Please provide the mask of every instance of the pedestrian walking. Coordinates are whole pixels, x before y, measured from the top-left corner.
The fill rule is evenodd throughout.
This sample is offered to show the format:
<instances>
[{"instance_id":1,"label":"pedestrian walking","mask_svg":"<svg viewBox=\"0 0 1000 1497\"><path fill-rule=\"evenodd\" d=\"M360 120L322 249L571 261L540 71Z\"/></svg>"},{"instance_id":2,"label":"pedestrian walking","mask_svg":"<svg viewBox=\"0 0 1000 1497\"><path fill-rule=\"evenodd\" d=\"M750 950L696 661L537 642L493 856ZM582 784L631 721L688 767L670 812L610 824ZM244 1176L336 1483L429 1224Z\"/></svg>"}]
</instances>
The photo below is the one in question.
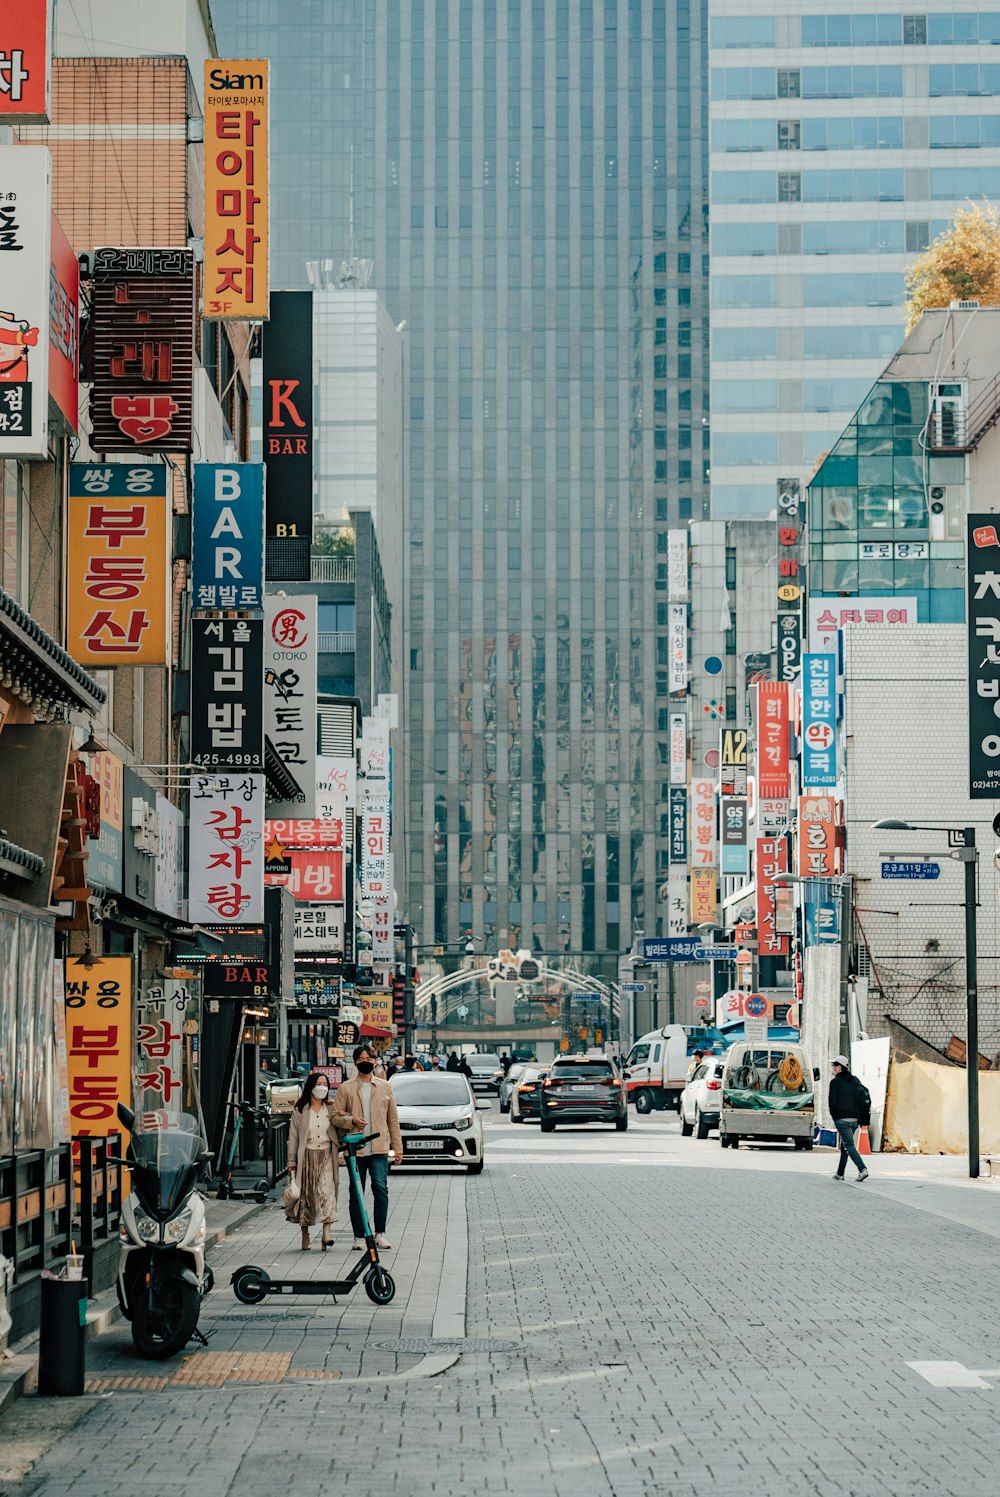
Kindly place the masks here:
<instances>
[{"instance_id":1,"label":"pedestrian walking","mask_svg":"<svg viewBox=\"0 0 1000 1497\"><path fill-rule=\"evenodd\" d=\"M388 1082L373 1077L376 1055L366 1045L360 1045L352 1052L357 1074L338 1088L334 1102L334 1116L339 1129L346 1124L367 1135L378 1135L359 1152L357 1159L362 1192L367 1180L371 1180L374 1209L375 1244L384 1251L393 1245L385 1238L388 1210L388 1171L390 1156L401 1162L403 1151L394 1091ZM353 1250L360 1251L365 1248L361 1215L352 1191L350 1198L350 1212L354 1235Z\"/></svg>"},{"instance_id":2,"label":"pedestrian walking","mask_svg":"<svg viewBox=\"0 0 1000 1497\"><path fill-rule=\"evenodd\" d=\"M835 1180L844 1181L848 1158L857 1166L859 1183L869 1178L869 1173L856 1145L859 1127L870 1122L870 1096L866 1088L850 1070L847 1058L841 1054L832 1059L833 1073L829 1089L829 1110L840 1138L840 1155Z\"/></svg>"},{"instance_id":3,"label":"pedestrian walking","mask_svg":"<svg viewBox=\"0 0 1000 1497\"><path fill-rule=\"evenodd\" d=\"M288 1141L288 1177L298 1185L299 1198L285 1215L300 1224L302 1251L310 1250L309 1227L322 1222L321 1246L324 1250L331 1245L332 1225L336 1221L339 1189L339 1134L358 1127L363 1120L360 1116L337 1118L329 1098L329 1083L324 1072L314 1071L307 1076L300 1096L291 1112Z\"/></svg>"},{"instance_id":4,"label":"pedestrian walking","mask_svg":"<svg viewBox=\"0 0 1000 1497\"><path fill-rule=\"evenodd\" d=\"M463 1055L460 1059L458 1065L458 1070L467 1077L466 1078L471 1080L472 1074L472 1070L466 1057Z\"/></svg>"},{"instance_id":5,"label":"pedestrian walking","mask_svg":"<svg viewBox=\"0 0 1000 1497\"><path fill-rule=\"evenodd\" d=\"M505 1050L501 1055L500 1059L504 1077L506 1077L510 1069L512 1062L511 1058Z\"/></svg>"},{"instance_id":6,"label":"pedestrian walking","mask_svg":"<svg viewBox=\"0 0 1000 1497\"><path fill-rule=\"evenodd\" d=\"M460 1070L457 1052L453 1051L449 1054L446 1066L446 1070L450 1072L455 1072Z\"/></svg>"},{"instance_id":7,"label":"pedestrian walking","mask_svg":"<svg viewBox=\"0 0 1000 1497\"><path fill-rule=\"evenodd\" d=\"M687 1073L687 1081L691 1080L695 1072L702 1062L704 1052L700 1049L694 1049Z\"/></svg>"}]
</instances>

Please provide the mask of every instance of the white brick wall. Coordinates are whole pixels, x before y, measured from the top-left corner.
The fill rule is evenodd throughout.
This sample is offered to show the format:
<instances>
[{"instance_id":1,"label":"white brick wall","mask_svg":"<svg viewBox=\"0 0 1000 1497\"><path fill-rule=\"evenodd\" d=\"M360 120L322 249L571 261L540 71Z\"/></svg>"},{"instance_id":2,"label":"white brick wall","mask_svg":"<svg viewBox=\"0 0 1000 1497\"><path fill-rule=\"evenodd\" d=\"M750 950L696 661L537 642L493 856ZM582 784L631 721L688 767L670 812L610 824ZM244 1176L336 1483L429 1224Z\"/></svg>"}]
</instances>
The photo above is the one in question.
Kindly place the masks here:
<instances>
[{"instance_id":1,"label":"white brick wall","mask_svg":"<svg viewBox=\"0 0 1000 1497\"><path fill-rule=\"evenodd\" d=\"M894 627L848 625L845 637L845 685L847 870L855 875L858 917L870 948L874 967L867 1026L871 1035L885 1033L887 1014L939 1048L954 1034L965 1035L964 886L962 865L943 857L940 877L934 882L884 882L879 875L879 852L935 851L948 843L944 832L875 832L870 824L885 816L946 826L974 826L979 850L978 967L981 1051L993 1058L1000 1049L1000 880L992 859L1000 844L991 824L1000 804L968 800L966 657L964 625L918 625Z\"/></svg>"}]
</instances>

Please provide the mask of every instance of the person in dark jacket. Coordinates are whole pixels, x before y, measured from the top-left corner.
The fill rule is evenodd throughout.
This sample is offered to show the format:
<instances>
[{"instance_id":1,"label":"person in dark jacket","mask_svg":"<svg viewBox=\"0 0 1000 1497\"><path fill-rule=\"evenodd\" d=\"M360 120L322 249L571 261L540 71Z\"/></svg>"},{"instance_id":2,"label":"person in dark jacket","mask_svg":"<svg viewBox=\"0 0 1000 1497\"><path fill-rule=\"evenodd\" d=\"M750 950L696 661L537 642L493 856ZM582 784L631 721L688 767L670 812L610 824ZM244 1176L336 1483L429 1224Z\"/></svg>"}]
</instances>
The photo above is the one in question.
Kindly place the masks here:
<instances>
[{"instance_id":1,"label":"person in dark jacket","mask_svg":"<svg viewBox=\"0 0 1000 1497\"><path fill-rule=\"evenodd\" d=\"M862 1115L867 1109L867 1096L862 1084L851 1072L846 1057L839 1055L832 1060L833 1073L829 1089L829 1109L840 1138L840 1154L838 1168L833 1178L839 1181L844 1181L848 1157L857 1166L859 1183L869 1178L869 1173L856 1147L857 1132Z\"/></svg>"},{"instance_id":2,"label":"person in dark jacket","mask_svg":"<svg viewBox=\"0 0 1000 1497\"><path fill-rule=\"evenodd\" d=\"M459 1070L459 1060L457 1052L453 1051L449 1054L446 1066L447 1071L454 1072Z\"/></svg>"}]
</instances>

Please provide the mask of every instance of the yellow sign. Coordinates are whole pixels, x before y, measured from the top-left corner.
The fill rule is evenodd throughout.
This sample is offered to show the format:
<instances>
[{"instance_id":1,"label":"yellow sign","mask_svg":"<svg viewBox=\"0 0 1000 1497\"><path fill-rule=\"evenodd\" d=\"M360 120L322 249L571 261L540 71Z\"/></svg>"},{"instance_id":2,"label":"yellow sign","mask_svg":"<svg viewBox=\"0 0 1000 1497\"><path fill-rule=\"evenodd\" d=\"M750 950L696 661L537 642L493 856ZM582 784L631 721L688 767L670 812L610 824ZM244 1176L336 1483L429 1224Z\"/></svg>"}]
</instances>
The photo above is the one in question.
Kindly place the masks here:
<instances>
[{"instance_id":1,"label":"yellow sign","mask_svg":"<svg viewBox=\"0 0 1000 1497\"><path fill-rule=\"evenodd\" d=\"M695 925L714 921L716 915L717 893L717 871L713 868L692 868L691 873L691 923Z\"/></svg>"},{"instance_id":2,"label":"yellow sign","mask_svg":"<svg viewBox=\"0 0 1000 1497\"><path fill-rule=\"evenodd\" d=\"M203 317L219 319L268 318L269 201L268 178L269 125L268 60L219 61L211 58L205 61L204 123L205 201L205 228Z\"/></svg>"},{"instance_id":3,"label":"yellow sign","mask_svg":"<svg viewBox=\"0 0 1000 1497\"><path fill-rule=\"evenodd\" d=\"M124 1131L116 1115L119 1101L131 1108L132 998L132 959L128 957L104 957L95 966L84 966L79 958L66 959L65 1009L71 1131L73 1136L103 1136Z\"/></svg>"},{"instance_id":4,"label":"yellow sign","mask_svg":"<svg viewBox=\"0 0 1000 1497\"><path fill-rule=\"evenodd\" d=\"M362 1011L362 1034L369 1035L374 1032L391 1035L396 1032L392 1016L392 992L373 991L361 993Z\"/></svg>"},{"instance_id":5,"label":"yellow sign","mask_svg":"<svg viewBox=\"0 0 1000 1497\"><path fill-rule=\"evenodd\" d=\"M170 614L167 481L171 470L164 464L70 464L68 504L68 606L67 649L74 659L93 670L117 665L160 666L168 664Z\"/></svg>"}]
</instances>

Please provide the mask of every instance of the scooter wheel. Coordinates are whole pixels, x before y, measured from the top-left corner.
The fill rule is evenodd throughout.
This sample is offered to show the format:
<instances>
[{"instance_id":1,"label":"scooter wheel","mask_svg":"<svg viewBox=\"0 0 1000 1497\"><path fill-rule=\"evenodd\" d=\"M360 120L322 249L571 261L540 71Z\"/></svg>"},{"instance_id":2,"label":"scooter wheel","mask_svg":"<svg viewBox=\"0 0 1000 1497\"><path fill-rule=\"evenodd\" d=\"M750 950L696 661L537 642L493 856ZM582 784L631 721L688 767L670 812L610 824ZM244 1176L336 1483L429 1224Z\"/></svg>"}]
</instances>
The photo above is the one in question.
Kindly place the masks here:
<instances>
[{"instance_id":1,"label":"scooter wheel","mask_svg":"<svg viewBox=\"0 0 1000 1497\"><path fill-rule=\"evenodd\" d=\"M393 1299L396 1291L394 1281L391 1276L381 1265L376 1265L365 1278L365 1290L370 1300L377 1305L384 1305L390 1303Z\"/></svg>"},{"instance_id":2,"label":"scooter wheel","mask_svg":"<svg viewBox=\"0 0 1000 1497\"><path fill-rule=\"evenodd\" d=\"M269 1197L269 1187L265 1181L254 1188L254 1194L257 1202L261 1204L265 1203Z\"/></svg>"},{"instance_id":3,"label":"scooter wheel","mask_svg":"<svg viewBox=\"0 0 1000 1497\"><path fill-rule=\"evenodd\" d=\"M250 1305L256 1305L263 1301L267 1292L264 1286L270 1281L267 1271L255 1265L244 1265L233 1274L232 1283L235 1295L240 1302Z\"/></svg>"}]
</instances>

